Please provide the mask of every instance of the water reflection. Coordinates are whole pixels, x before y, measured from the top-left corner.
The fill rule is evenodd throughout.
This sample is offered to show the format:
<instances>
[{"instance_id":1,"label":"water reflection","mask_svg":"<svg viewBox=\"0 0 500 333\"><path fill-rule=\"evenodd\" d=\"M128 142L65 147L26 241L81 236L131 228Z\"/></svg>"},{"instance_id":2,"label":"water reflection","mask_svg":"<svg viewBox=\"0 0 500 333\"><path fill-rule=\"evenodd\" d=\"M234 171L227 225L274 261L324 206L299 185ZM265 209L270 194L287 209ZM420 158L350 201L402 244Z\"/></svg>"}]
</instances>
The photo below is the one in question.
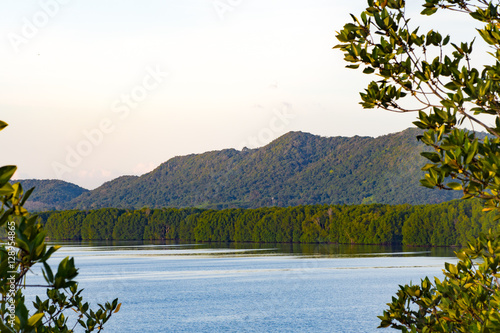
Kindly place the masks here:
<instances>
[{"instance_id":1,"label":"water reflection","mask_svg":"<svg viewBox=\"0 0 500 333\"><path fill-rule=\"evenodd\" d=\"M58 242L53 244L64 246L65 250L77 250L82 247L87 251L144 251L146 250L158 252L165 251L165 254L174 254L178 255L187 254L208 254L215 255L219 254L224 255L231 253L260 254L305 256L336 257L394 256L411 257L418 256L441 257L455 257L454 251L458 248L442 247L408 247L392 245L366 245L344 244L310 244L288 243L201 243L167 241L82 241L78 242Z\"/></svg>"}]
</instances>

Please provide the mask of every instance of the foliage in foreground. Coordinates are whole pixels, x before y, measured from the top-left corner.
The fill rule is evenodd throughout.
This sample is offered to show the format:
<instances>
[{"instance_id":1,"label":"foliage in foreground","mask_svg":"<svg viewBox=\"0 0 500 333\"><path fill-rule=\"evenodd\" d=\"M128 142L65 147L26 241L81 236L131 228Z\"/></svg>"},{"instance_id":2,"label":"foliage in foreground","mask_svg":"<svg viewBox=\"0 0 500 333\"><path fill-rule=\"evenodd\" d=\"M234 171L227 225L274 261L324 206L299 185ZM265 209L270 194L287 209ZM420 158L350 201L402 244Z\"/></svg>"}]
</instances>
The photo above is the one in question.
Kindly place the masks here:
<instances>
[{"instance_id":1,"label":"foliage in foreground","mask_svg":"<svg viewBox=\"0 0 500 333\"><path fill-rule=\"evenodd\" d=\"M421 182L424 187L461 191L464 199L476 197L484 200L485 210L500 212L500 79L500 14L498 2L482 0L424 0L422 15L462 15L462 25L470 18L472 31L480 23L483 28L477 29L479 40L489 47L492 63L475 69L471 56L474 42L452 43L450 36L444 36L434 29L422 33L417 26L412 28L405 0L367 0L368 6L358 18L352 15L353 23L346 24L336 37L342 43L335 47L343 51L349 68L362 68L365 74L378 76L378 81L372 81L361 95L363 108L380 108L395 112L418 112L418 120L413 124L426 131L417 138L434 151L421 154L430 161L422 168L426 173ZM469 244L466 250L457 253L460 262L455 266L446 264L444 281L424 279L419 286L403 286L381 318L383 327L390 326L406 332L500 332L498 271L500 267L499 233L491 232ZM479 136L476 132L458 127L465 121L490 133L487 137ZM473 259L482 259L485 263L474 263Z\"/></svg>"},{"instance_id":2,"label":"foliage in foreground","mask_svg":"<svg viewBox=\"0 0 500 333\"><path fill-rule=\"evenodd\" d=\"M37 222L37 216L28 216L28 211L22 207L33 189L24 192L20 183L10 184L9 181L16 170L15 166L0 167L0 200L2 204L0 211L0 227L6 228L7 242L2 244L0 248L0 291L2 295L0 303L0 332L73 332L78 325L86 332L101 331L113 313L118 312L120 305L117 298L110 303L100 304L98 310L91 310L81 295L83 289L78 289L78 283L74 280L78 273L77 269L74 264L74 259L67 257L60 262L56 272L48 264L49 257L60 247L54 246L48 247L45 240L47 234L42 225ZM34 311L28 311L27 300L23 294L24 289L29 287L38 288L43 287L46 295L39 294L33 302ZM33 270L41 269L45 281L45 285L31 285L29 281ZM0 121L0 130L6 127L6 123Z\"/></svg>"},{"instance_id":3,"label":"foliage in foreground","mask_svg":"<svg viewBox=\"0 0 500 333\"><path fill-rule=\"evenodd\" d=\"M444 274L446 278L442 281L435 277L433 284L427 277L418 285L409 285L401 286L389 308L380 318L382 327L392 326L406 332L500 332L500 314L499 310L500 298L499 264L500 260L500 239L498 233L490 233L482 235L464 249L456 253L459 260L456 266L446 262ZM476 263L480 257L480 264Z\"/></svg>"}]
</instances>

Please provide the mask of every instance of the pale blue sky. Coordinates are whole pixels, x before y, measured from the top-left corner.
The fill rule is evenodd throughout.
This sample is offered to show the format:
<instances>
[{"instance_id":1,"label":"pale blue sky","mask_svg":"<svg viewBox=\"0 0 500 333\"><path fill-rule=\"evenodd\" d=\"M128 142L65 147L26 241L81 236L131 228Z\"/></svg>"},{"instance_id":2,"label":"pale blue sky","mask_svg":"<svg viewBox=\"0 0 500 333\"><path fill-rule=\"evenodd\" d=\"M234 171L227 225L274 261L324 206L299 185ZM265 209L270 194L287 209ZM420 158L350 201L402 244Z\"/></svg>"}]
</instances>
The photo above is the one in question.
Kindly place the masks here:
<instances>
[{"instance_id":1,"label":"pale blue sky","mask_svg":"<svg viewBox=\"0 0 500 333\"><path fill-rule=\"evenodd\" d=\"M366 1L314 0L148 0L63 0L21 1L5 0L0 7L0 67L0 118L11 125L0 134L2 149L0 165L15 164L19 167L17 178L62 179L91 189L120 175L143 174L174 156L227 148L258 147L289 131L298 130L325 136L380 135L408 128L416 115L397 115L375 110L361 110L358 93L368 83L368 77L345 69L341 53L330 48L336 44L335 34L349 19L349 12L360 13ZM454 23L451 30L455 32L462 27ZM135 96L127 103L127 95Z\"/></svg>"}]
</instances>

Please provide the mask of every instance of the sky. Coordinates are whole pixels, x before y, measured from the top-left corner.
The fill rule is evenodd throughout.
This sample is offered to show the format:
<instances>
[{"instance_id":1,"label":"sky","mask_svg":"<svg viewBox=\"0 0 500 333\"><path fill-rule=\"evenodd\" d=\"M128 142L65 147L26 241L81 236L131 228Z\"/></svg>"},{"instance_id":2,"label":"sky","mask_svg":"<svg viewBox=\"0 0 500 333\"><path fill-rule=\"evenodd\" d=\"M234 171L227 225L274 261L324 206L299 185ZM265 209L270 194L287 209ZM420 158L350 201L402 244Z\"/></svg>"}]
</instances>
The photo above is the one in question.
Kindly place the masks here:
<instances>
[{"instance_id":1,"label":"sky","mask_svg":"<svg viewBox=\"0 0 500 333\"><path fill-rule=\"evenodd\" d=\"M175 156L231 148L240 149L261 147L289 131L301 131L323 136L378 136L409 128L416 114L394 114L379 110L363 110L359 104L359 94L370 80L366 75L345 68L341 52L331 49L336 43L335 35L350 18L349 13L359 13L365 8L366 0L147 0L50 0L30 1L5 0L0 7L0 119L10 125L0 133L0 165L18 165L17 179L61 179L91 189L122 175L142 175ZM448 29L460 35L462 25L449 19Z\"/></svg>"}]
</instances>

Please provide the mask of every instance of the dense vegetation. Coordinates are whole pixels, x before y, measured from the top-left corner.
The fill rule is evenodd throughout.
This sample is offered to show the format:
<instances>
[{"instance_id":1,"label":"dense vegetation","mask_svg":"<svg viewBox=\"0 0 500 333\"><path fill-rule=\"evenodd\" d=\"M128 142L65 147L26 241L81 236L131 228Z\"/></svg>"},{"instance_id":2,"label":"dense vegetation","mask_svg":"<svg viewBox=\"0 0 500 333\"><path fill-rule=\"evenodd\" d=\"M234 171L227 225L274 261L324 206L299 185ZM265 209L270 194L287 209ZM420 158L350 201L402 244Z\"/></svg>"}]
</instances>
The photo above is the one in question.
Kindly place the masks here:
<instances>
[{"instance_id":1,"label":"dense vegetation","mask_svg":"<svg viewBox=\"0 0 500 333\"><path fill-rule=\"evenodd\" d=\"M446 203L419 206L374 204L366 205L320 205L287 207L266 207L255 209L229 209L221 210L199 209L178 209L174 208L130 210L110 208L87 211L74 210L42 213L39 217L52 239L90 240L186 240L202 242L290 242L312 243L321 242L367 244L390 244L447 246L465 244L467 240L494 225L493 216L482 212L482 208L478 201L452 201Z\"/></svg>"},{"instance_id":2,"label":"dense vegetation","mask_svg":"<svg viewBox=\"0 0 500 333\"><path fill-rule=\"evenodd\" d=\"M421 153L428 161L423 167L425 175L421 182L425 187L459 191L465 198L480 198L486 210L500 213L500 85L500 2L487 0L421 0L421 15L434 17L424 21L413 10L416 1L394 0L367 0L367 7L357 16L351 14L352 19L336 36L341 44L334 46L342 51L348 68L361 70L371 77L371 81L360 95L362 106L367 109L380 108L394 112L418 112L416 126L425 131L418 137L431 151ZM380 318L382 327L390 327L406 332L500 332L500 230L495 222L494 228L469 241L466 248L455 253L458 259L456 265L445 263L444 278L425 279L418 285L402 285ZM435 28L458 32L450 26L451 22L460 22L461 27L478 35L466 41L462 39L470 34L461 32L453 36L442 34ZM468 122L472 128L488 132L490 137L479 137L476 132L461 127ZM477 220L471 219L471 233L476 227ZM459 220L455 225L455 231L463 229Z\"/></svg>"},{"instance_id":3,"label":"dense vegetation","mask_svg":"<svg viewBox=\"0 0 500 333\"><path fill-rule=\"evenodd\" d=\"M420 133L417 129L409 129L401 132L376 138L366 137L322 137L300 132L291 132L258 149L245 149L241 151L230 149L172 158L151 172L140 177L124 176L111 181L92 191L86 192L69 202L64 203L64 209L131 208L195 207L216 209L233 208L255 208L269 206L288 206L322 204L350 204L373 203L400 204L423 204L444 202L460 196L456 193L428 189L417 186L424 173L420 169L425 160L419 153L425 147L414 138ZM41 200L40 188L36 187L37 200L55 206L53 199ZM58 189L52 189L51 198L58 195Z\"/></svg>"},{"instance_id":4,"label":"dense vegetation","mask_svg":"<svg viewBox=\"0 0 500 333\"><path fill-rule=\"evenodd\" d=\"M25 188L29 189L35 187L37 191L34 191L25 205L25 209L32 211L38 211L62 209L63 205L88 191L88 190L71 183L59 180L44 180L26 179L17 181Z\"/></svg>"}]
</instances>

